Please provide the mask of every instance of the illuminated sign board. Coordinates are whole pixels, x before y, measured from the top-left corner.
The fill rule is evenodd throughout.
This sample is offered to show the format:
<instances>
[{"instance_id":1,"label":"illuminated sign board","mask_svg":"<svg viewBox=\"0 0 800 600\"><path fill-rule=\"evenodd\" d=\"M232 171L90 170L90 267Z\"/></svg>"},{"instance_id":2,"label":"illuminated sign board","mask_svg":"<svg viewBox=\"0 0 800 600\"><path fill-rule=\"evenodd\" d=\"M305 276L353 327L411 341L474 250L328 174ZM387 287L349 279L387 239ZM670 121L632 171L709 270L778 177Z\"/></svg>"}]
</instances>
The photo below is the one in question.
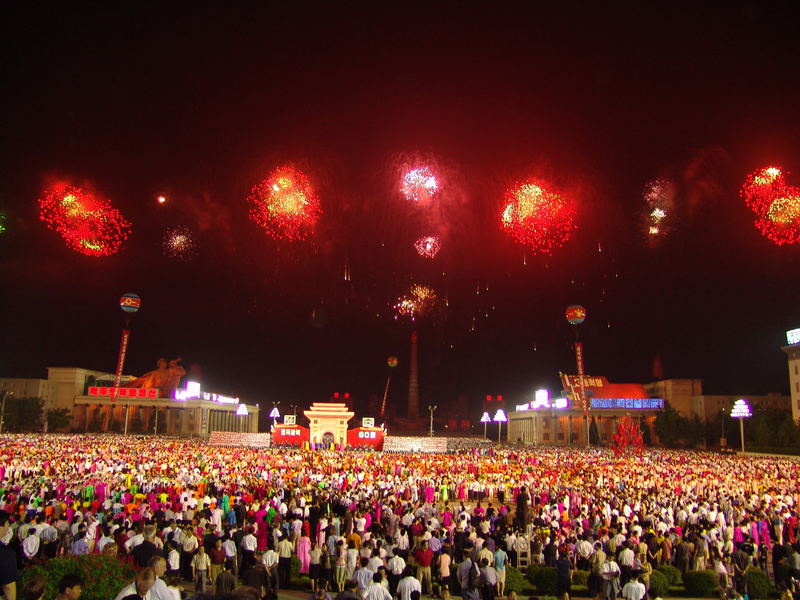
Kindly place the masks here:
<instances>
[{"instance_id":1,"label":"illuminated sign board","mask_svg":"<svg viewBox=\"0 0 800 600\"><path fill-rule=\"evenodd\" d=\"M645 410L660 410L664 408L664 400L659 398L591 398L591 409L622 409Z\"/></svg>"},{"instance_id":2,"label":"illuminated sign board","mask_svg":"<svg viewBox=\"0 0 800 600\"><path fill-rule=\"evenodd\" d=\"M362 427L374 427L375 420L371 417L366 417L362 418Z\"/></svg>"},{"instance_id":3,"label":"illuminated sign board","mask_svg":"<svg viewBox=\"0 0 800 600\"><path fill-rule=\"evenodd\" d=\"M592 387L599 388L604 387L604 382L602 377L584 376L583 377L571 375L566 375L565 378L567 387L579 388L582 384L585 387Z\"/></svg>"},{"instance_id":4,"label":"illuminated sign board","mask_svg":"<svg viewBox=\"0 0 800 600\"><path fill-rule=\"evenodd\" d=\"M292 414L293 415L284 415L284 425L296 425L296 415Z\"/></svg>"},{"instance_id":5,"label":"illuminated sign board","mask_svg":"<svg viewBox=\"0 0 800 600\"><path fill-rule=\"evenodd\" d=\"M174 400L184 401L192 399L198 399L215 402L221 404L239 404L239 398L225 396L220 394L202 392L200 383L192 381L187 381L185 389L175 389L174 396Z\"/></svg>"},{"instance_id":6,"label":"illuminated sign board","mask_svg":"<svg viewBox=\"0 0 800 600\"><path fill-rule=\"evenodd\" d=\"M153 399L158 398L158 388L116 388L112 386L92 386L88 388L88 396L108 396L132 398L148 398Z\"/></svg>"},{"instance_id":7,"label":"illuminated sign board","mask_svg":"<svg viewBox=\"0 0 800 600\"><path fill-rule=\"evenodd\" d=\"M787 343L790 345L800 344L800 328L796 329L790 330L786 332Z\"/></svg>"}]
</instances>

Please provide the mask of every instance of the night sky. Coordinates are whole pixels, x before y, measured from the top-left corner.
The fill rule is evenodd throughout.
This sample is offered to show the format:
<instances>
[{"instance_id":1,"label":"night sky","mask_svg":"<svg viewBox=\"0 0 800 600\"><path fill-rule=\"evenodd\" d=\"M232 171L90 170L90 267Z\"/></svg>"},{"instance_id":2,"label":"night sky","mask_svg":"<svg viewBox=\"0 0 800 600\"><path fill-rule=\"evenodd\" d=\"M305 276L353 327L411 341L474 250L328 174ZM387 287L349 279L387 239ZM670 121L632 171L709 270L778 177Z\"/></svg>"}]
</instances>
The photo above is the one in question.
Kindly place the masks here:
<instances>
[{"instance_id":1,"label":"night sky","mask_svg":"<svg viewBox=\"0 0 800 600\"><path fill-rule=\"evenodd\" d=\"M0 377L45 377L47 365L114 371L122 322L118 299L122 292L137 292L144 304L134 319L126 371L137 375L154 367L158 356L177 357L208 389L254 402L308 405L348 390L363 407L371 395L383 395L389 355L399 357L389 398L400 415L405 412L410 331L420 331L420 403L454 404L468 418L487 393L523 402L537 386L558 389L557 371L574 372L573 329L564 319L565 306L580 302L589 312L581 331L588 373L618 382L651 381L657 356L667 377L702 377L706 393L788 393L784 331L800 326L800 246L777 246L760 234L738 192L748 172L777 163L790 172L789 181L800 186L800 6L796 3L602 3L588 10L582 3L383 4L291 3L196 6L67 5L30 10L6 5L3 16L4 95L0 201L6 229L0 236ZM76 253L38 219L38 197L56 179L90 187L117 207L133 225L132 235L114 257L94 258ZM535 176L549 181L577 204L578 228L570 242L547 257L527 251L500 231L503 192L517 180ZM274 241L247 217L250 188L284 163L292 163L311 177L324 211L313 236L303 242ZM673 229L656 244L647 234L644 186L658 177L676 182ZM398 191L404 165L431 164L445 183L436 204L422 208L406 201ZM394 319L393 304L414 282L435 288L443 306L414 323ZM185 263L164 256L160 243L166 227L190 226L199 244L196 259ZM411 243L430 232L441 235L444 248L432 262L417 256Z\"/></svg>"}]
</instances>

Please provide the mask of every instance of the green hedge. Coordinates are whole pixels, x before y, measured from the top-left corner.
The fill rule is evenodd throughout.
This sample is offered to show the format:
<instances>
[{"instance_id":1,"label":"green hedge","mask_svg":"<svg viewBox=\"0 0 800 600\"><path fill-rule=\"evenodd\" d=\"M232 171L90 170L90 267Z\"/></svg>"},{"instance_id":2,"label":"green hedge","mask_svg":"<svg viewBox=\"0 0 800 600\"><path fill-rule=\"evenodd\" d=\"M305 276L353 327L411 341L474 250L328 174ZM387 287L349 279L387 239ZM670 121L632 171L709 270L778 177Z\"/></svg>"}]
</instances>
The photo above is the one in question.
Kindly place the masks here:
<instances>
[{"instance_id":1,"label":"green hedge","mask_svg":"<svg viewBox=\"0 0 800 600\"><path fill-rule=\"evenodd\" d=\"M574 570L572 578L572 587L583 587L588 589L588 580L590 572L583 570Z\"/></svg>"},{"instance_id":2,"label":"green hedge","mask_svg":"<svg viewBox=\"0 0 800 600\"><path fill-rule=\"evenodd\" d=\"M681 571L677 568L671 565L662 565L653 569L662 572L666 577L670 586L674 586L681 585L682 583Z\"/></svg>"},{"instance_id":3,"label":"green hedge","mask_svg":"<svg viewBox=\"0 0 800 600\"><path fill-rule=\"evenodd\" d=\"M556 595L557 570L553 567L548 567L532 565L527 568L526 575L527 579L534 587L538 595L543 596L552 596Z\"/></svg>"},{"instance_id":4,"label":"green hedge","mask_svg":"<svg viewBox=\"0 0 800 600\"><path fill-rule=\"evenodd\" d=\"M774 589L767 576L761 569L751 569L747 574L747 587L749 599L765 599L770 597Z\"/></svg>"},{"instance_id":5,"label":"green hedge","mask_svg":"<svg viewBox=\"0 0 800 600\"><path fill-rule=\"evenodd\" d=\"M53 600L58 594L58 584L63 577L68 574L75 574L81 577L83 581L81 599L86 600L107 600L112 599L118 594L120 590L132 580L135 574L134 568L128 564L123 563L113 556L87 554L86 555L63 557L50 559L43 565L26 568L22 572L22 580L23 584L35 573L43 573L47 582L45 600Z\"/></svg>"},{"instance_id":6,"label":"green hedge","mask_svg":"<svg viewBox=\"0 0 800 600\"><path fill-rule=\"evenodd\" d=\"M704 570L702 571L688 571L683 576L683 581L687 594L691 597L708 597L715 596L719 588L718 582L718 578L715 572L711 570Z\"/></svg>"},{"instance_id":7,"label":"green hedge","mask_svg":"<svg viewBox=\"0 0 800 600\"><path fill-rule=\"evenodd\" d=\"M653 570L650 574L649 589L654 591L657 597L664 597L668 595L670 588L670 582L666 574L659 570Z\"/></svg>"},{"instance_id":8,"label":"green hedge","mask_svg":"<svg viewBox=\"0 0 800 600\"><path fill-rule=\"evenodd\" d=\"M507 564L506 569L506 579L505 586L506 594L511 591L515 592L520 596L521 596L532 588L526 578L521 571Z\"/></svg>"}]
</instances>

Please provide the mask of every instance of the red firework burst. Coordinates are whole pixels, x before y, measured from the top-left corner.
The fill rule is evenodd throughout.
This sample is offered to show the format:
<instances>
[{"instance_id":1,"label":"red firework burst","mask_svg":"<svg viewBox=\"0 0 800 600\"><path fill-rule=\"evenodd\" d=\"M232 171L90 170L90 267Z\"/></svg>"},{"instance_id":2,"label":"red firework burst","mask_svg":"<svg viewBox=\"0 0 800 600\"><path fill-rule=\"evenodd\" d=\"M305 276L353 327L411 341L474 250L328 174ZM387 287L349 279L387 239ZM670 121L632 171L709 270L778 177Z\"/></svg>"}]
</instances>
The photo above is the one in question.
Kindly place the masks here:
<instances>
[{"instance_id":1,"label":"red firework burst","mask_svg":"<svg viewBox=\"0 0 800 600\"><path fill-rule=\"evenodd\" d=\"M743 199L756 216L755 224L763 236L779 245L800 243L800 189L787 183L781 167L772 166L757 170L748 176L740 192Z\"/></svg>"},{"instance_id":2,"label":"red firework burst","mask_svg":"<svg viewBox=\"0 0 800 600\"><path fill-rule=\"evenodd\" d=\"M428 166L423 166L411 169L404 174L401 186L401 191L407 200L422 203L426 202L434 198L439 190L439 183L436 177L432 171Z\"/></svg>"},{"instance_id":3,"label":"red firework burst","mask_svg":"<svg viewBox=\"0 0 800 600\"><path fill-rule=\"evenodd\" d=\"M51 189L45 191L39 200L40 208L40 219L46 223L49 228L59 233L69 248L89 256L106 256L114 254L120 250L124 242L130 235L131 225L108 201L100 199L93 194L82 189L65 183L58 183Z\"/></svg>"},{"instance_id":4,"label":"red firework burst","mask_svg":"<svg viewBox=\"0 0 800 600\"><path fill-rule=\"evenodd\" d=\"M306 239L312 232L321 212L320 202L307 176L301 171L290 165L285 165L275 169L265 180L253 187L247 201L251 204L250 218L264 229L268 235L276 239L301 240Z\"/></svg>"},{"instance_id":5,"label":"red firework burst","mask_svg":"<svg viewBox=\"0 0 800 600\"><path fill-rule=\"evenodd\" d=\"M441 244L440 239L436 236L428 236L418 239L414 244L414 246L419 255L425 258L434 259L441 248Z\"/></svg>"},{"instance_id":6,"label":"red firework burst","mask_svg":"<svg viewBox=\"0 0 800 600\"><path fill-rule=\"evenodd\" d=\"M557 193L550 191L538 180L530 180L516 185L506 192L501 217L502 228L516 241L531 248L534 253L551 254L553 250L563 246L569 239L576 228L574 204Z\"/></svg>"}]
</instances>

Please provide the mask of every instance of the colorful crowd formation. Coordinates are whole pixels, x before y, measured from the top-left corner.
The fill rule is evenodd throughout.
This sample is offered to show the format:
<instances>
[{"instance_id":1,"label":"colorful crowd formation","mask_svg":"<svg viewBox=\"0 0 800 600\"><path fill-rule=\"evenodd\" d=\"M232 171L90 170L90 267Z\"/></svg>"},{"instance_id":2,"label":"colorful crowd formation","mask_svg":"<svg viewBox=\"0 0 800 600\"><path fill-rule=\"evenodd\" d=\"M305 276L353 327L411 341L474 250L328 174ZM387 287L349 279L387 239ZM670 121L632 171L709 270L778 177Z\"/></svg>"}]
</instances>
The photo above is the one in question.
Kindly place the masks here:
<instances>
[{"instance_id":1,"label":"colorful crowd formation","mask_svg":"<svg viewBox=\"0 0 800 600\"><path fill-rule=\"evenodd\" d=\"M467 600L490 600L505 595L506 567L539 563L557 568L559 595L569 596L572 570L588 570L590 594L609 599L647 589L650 569L667 563L686 570L714 569L724 586L746 593L746 572L753 566L771 567L783 562L800 578L800 558L793 546L798 540L799 462L788 459L723 456L707 453L648 450L636 456L617 457L603 448L468 449L441 455L252 449L209 447L203 441L124 436L0 435L0 582L6 598L39 597L8 582L9 556L15 561L14 578L23 569L61 555L112 554L135 565L139 574L116 598L180 599L189 587L198 598L254 597L275 599L280 588L308 584L317 600L341 596L341 600L412 600L421 594L446 596L457 591Z\"/></svg>"}]
</instances>

